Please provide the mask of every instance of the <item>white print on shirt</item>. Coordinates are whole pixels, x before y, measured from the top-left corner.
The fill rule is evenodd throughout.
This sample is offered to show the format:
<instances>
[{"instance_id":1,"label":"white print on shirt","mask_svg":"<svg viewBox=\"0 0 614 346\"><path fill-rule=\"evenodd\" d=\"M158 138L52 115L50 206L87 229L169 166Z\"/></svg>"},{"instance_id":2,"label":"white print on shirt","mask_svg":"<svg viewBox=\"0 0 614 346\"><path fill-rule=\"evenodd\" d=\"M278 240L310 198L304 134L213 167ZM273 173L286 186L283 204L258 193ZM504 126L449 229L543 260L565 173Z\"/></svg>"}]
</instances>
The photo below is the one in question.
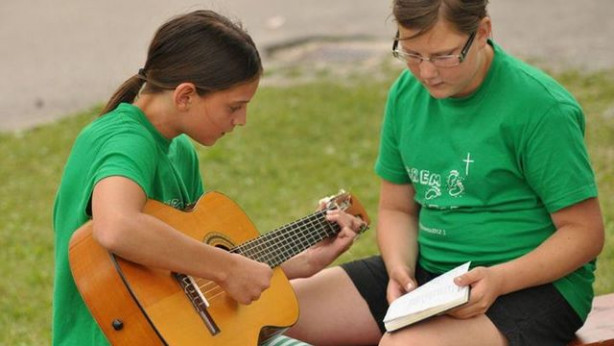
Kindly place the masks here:
<instances>
[{"instance_id":1,"label":"white print on shirt","mask_svg":"<svg viewBox=\"0 0 614 346\"><path fill-rule=\"evenodd\" d=\"M465 179L461 177L458 171L454 170L452 170L449 175L447 180L448 190L449 195L453 197L459 197L464 191L464 186L462 182Z\"/></svg>"},{"instance_id":2,"label":"white print on shirt","mask_svg":"<svg viewBox=\"0 0 614 346\"><path fill-rule=\"evenodd\" d=\"M173 198L173 199L166 201L165 204L170 206L176 209L183 210L185 206L182 200L178 198Z\"/></svg>"},{"instance_id":3,"label":"white print on shirt","mask_svg":"<svg viewBox=\"0 0 614 346\"><path fill-rule=\"evenodd\" d=\"M433 173L428 170L419 170L415 168L405 168L411 180L414 184L418 184L422 185L429 186L425 194L425 199L430 200L441 196L441 175Z\"/></svg>"},{"instance_id":4,"label":"white print on shirt","mask_svg":"<svg viewBox=\"0 0 614 346\"><path fill-rule=\"evenodd\" d=\"M438 198L442 195L442 175L428 170L406 167L406 170L410 178L413 183L428 187L425 192L424 198L428 201ZM458 170L452 170L448 172L446 182L446 187L448 195L452 197L461 197L465 190L463 182L469 175L470 169L470 165L475 162L471 157L471 153L468 152L466 158L461 161L465 163L465 174L463 177Z\"/></svg>"},{"instance_id":5,"label":"white print on shirt","mask_svg":"<svg viewBox=\"0 0 614 346\"><path fill-rule=\"evenodd\" d=\"M468 176L469 174L469 165L475 161L470 159L471 155L468 151L467 156L468 157L464 160L462 161L466 163L465 175Z\"/></svg>"},{"instance_id":6,"label":"white print on shirt","mask_svg":"<svg viewBox=\"0 0 614 346\"><path fill-rule=\"evenodd\" d=\"M429 233L442 236L446 236L446 230L444 229L432 228L424 226L422 223L419 223L419 228L424 231L428 233Z\"/></svg>"}]
</instances>

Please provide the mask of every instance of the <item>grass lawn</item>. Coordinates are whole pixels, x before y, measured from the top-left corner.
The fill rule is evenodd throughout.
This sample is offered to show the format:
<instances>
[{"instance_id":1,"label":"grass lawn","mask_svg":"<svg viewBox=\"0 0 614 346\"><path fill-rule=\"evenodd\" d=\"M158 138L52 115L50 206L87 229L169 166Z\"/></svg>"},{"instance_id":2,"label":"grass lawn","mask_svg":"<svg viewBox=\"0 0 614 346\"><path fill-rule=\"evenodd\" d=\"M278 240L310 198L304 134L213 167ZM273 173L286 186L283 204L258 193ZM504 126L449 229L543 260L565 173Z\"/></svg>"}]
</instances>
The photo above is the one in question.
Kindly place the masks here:
<instances>
[{"instance_id":1,"label":"grass lawn","mask_svg":"<svg viewBox=\"0 0 614 346\"><path fill-rule=\"evenodd\" d=\"M203 175L207 189L221 191L239 203L262 233L306 215L313 210L319 198L335 193L342 188L353 193L362 201L375 223L378 182L373 170L385 97L394 74L386 71L377 78L365 75L345 76L342 83L325 74L308 83L282 86L263 85L250 105L247 127L238 129L213 148L199 148ZM98 107L51 124L21 132L0 134L0 220L0 236L2 247L0 254L0 272L5 273L0 285L0 345L45 345L50 341L51 297L53 274L53 239L51 217L54 196L66 158L74 138L82 126L94 118ZM614 71L605 71L588 75L571 71L556 74L556 78L575 94L586 111L588 146L597 176L608 235L606 247L599 259L596 287L597 293L614 292L614 139ZM362 237L339 261L344 261L376 252L373 229Z\"/></svg>"}]
</instances>

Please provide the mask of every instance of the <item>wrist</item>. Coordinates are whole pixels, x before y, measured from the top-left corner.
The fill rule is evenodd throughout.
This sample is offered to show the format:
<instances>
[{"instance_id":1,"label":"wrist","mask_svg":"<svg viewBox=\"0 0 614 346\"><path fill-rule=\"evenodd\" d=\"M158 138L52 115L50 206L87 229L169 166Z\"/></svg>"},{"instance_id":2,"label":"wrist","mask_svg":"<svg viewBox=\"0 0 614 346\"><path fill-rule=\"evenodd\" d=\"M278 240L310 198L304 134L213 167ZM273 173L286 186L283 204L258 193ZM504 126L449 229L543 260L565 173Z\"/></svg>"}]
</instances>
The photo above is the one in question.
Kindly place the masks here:
<instances>
[{"instance_id":1,"label":"wrist","mask_svg":"<svg viewBox=\"0 0 614 346\"><path fill-rule=\"evenodd\" d=\"M504 295L512 292L516 290L513 286L513 280L507 280L506 278L508 277L507 268L502 265L497 265L495 266L489 267L491 274L494 278L496 283L497 290L497 296Z\"/></svg>"},{"instance_id":2,"label":"wrist","mask_svg":"<svg viewBox=\"0 0 614 346\"><path fill-rule=\"evenodd\" d=\"M282 263L280 267L288 279L294 279L307 277L307 270L309 266L309 262L304 253L301 253L291 258L287 262Z\"/></svg>"}]
</instances>

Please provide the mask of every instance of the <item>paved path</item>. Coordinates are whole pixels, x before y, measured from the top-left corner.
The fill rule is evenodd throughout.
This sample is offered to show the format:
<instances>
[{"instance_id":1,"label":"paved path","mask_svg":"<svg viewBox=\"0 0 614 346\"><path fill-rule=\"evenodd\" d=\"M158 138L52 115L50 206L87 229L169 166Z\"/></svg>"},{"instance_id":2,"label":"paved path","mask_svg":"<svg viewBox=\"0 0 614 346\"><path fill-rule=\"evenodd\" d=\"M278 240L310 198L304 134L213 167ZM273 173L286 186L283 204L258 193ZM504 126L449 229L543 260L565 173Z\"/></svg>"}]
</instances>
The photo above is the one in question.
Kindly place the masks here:
<instances>
[{"instance_id":1,"label":"paved path","mask_svg":"<svg viewBox=\"0 0 614 346\"><path fill-rule=\"evenodd\" d=\"M107 99L115 88L142 65L148 43L155 29L168 17L193 9L207 7L241 19L263 53L265 68L273 62L268 49L315 37L356 38L370 38L380 43L375 47L383 47L380 54L386 54L394 26L389 16L389 1L367 0L225 0L210 1L180 0L169 1L156 0L0 0L0 132L22 129L82 110ZM522 57L530 57L560 65L589 69L614 68L614 0L491 0L490 13L494 21L494 36L507 50Z\"/></svg>"}]
</instances>

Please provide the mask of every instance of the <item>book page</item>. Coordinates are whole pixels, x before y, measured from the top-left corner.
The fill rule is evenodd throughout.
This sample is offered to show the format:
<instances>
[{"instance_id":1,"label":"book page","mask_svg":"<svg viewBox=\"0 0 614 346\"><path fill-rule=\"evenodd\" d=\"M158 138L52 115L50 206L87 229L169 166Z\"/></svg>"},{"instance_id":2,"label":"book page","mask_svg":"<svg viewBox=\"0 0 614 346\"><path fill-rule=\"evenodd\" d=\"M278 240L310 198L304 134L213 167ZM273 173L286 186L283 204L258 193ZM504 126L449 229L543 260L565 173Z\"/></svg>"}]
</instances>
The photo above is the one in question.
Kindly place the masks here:
<instances>
[{"instance_id":1,"label":"book page","mask_svg":"<svg viewBox=\"0 0 614 346\"><path fill-rule=\"evenodd\" d=\"M468 290L468 286L462 287L457 286L453 280L457 277L467 272L469 268L470 261L460 266L439 276L436 278L395 300L390 306L384 319L384 323L392 320L417 313L438 306L445 305L450 302L462 299L466 296Z\"/></svg>"}]
</instances>

